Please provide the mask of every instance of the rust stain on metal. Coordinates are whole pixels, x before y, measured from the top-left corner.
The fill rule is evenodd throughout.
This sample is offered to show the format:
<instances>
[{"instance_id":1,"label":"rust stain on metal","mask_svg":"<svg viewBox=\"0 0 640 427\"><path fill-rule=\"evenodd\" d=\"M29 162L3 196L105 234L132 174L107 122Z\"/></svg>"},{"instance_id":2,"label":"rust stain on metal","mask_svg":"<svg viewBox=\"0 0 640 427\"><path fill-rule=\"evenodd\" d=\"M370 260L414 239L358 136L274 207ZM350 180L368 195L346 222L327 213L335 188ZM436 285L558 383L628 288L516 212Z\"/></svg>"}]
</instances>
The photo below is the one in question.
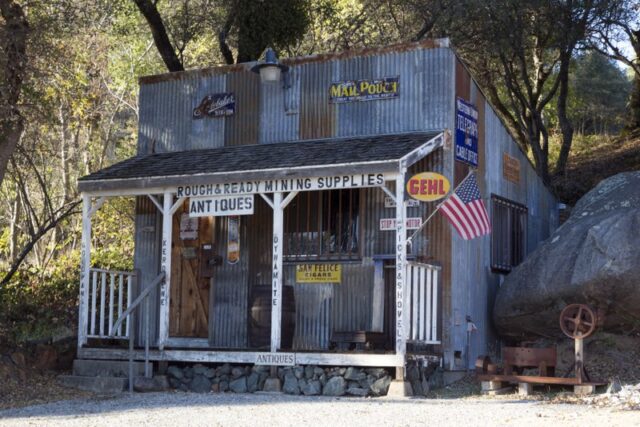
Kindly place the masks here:
<instances>
[{"instance_id":1,"label":"rust stain on metal","mask_svg":"<svg viewBox=\"0 0 640 427\"><path fill-rule=\"evenodd\" d=\"M339 52L314 55L292 58L286 58L281 60L282 63L290 66L297 65L349 58L359 56L368 56L409 51L420 48L424 49L444 47L448 47L448 41L440 39L426 39L415 42L408 42L395 44L382 47L370 47ZM138 81L140 85L147 84L151 84L169 81L179 80L190 77L203 77L243 71L248 71L256 62L243 63L190 70L140 77Z\"/></svg>"}]
</instances>

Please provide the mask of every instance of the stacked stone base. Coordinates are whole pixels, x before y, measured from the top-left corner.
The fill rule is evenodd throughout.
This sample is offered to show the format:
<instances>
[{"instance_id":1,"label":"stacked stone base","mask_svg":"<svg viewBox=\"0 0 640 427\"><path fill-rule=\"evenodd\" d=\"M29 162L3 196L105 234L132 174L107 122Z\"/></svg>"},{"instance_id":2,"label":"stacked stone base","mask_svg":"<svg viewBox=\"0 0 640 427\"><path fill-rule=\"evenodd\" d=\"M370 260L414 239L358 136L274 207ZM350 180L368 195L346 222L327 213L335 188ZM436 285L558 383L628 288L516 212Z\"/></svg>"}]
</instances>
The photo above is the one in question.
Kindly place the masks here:
<instances>
[{"instance_id":1,"label":"stacked stone base","mask_svg":"<svg viewBox=\"0 0 640 427\"><path fill-rule=\"evenodd\" d=\"M282 393L294 395L357 396L381 396L386 395L392 379L391 371L384 368L331 367L327 368L315 366L277 367L277 376L280 381ZM224 364L216 366L205 366L201 364L194 365L170 365L167 371L167 375L170 386L175 389L200 393L217 392L252 393L263 391L273 391L267 380L270 376L270 368L266 366L253 366Z\"/></svg>"}]
</instances>

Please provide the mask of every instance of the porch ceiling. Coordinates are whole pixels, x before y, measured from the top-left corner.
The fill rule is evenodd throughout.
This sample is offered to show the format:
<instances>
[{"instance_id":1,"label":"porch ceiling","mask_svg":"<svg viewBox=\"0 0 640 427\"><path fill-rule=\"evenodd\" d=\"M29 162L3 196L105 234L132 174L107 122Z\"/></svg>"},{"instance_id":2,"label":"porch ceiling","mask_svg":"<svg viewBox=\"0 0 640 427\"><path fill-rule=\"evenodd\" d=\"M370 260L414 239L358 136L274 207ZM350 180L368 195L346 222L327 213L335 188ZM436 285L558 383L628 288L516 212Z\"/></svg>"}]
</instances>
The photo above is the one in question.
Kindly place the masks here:
<instances>
[{"instance_id":1,"label":"porch ceiling","mask_svg":"<svg viewBox=\"0 0 640 427\"><path fill-rule=\"evenodd\" d=\"M167 187L183 184L187 178L191 184L220 183L241 180L306 177L355 173L397 172L401 166L408 166L423 157L442 144L442 139L433 140L443 133L439 131L346 138L339 138L227 147L145 155L133 157L79 179L78 187L81 192L93 192Z\"/></svg>"}]
</instances>

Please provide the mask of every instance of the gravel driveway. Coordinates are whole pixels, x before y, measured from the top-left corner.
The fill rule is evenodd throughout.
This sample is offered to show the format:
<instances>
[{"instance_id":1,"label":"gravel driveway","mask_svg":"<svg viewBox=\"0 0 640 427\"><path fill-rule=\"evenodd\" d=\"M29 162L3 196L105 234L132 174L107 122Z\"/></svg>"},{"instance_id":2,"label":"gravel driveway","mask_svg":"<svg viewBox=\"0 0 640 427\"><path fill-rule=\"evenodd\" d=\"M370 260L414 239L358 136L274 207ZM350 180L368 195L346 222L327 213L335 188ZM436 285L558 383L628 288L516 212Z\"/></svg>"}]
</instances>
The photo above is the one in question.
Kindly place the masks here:
<instances>
[{"instance_id":1,"label":"gravel driveway","mask_svg":"<svg viewBox=\"0 0 640 427\"><path fill-rule=\"evenodd\" d=\"M176 392L168 392L73 400L9 410L0 412L0 425L15 426L35 425L86 426L111 426L138 425L161 426L204 426L225 425L260 426L283 425L287 426L318 425L330 427L395 425L463 426L518 425L530 427L539 425L596 426L640 426L640 411L618 411L581 405L553 404L536 401L473 398L457 399L392 399L386 398L370 399L354 398L302 397L283 395L249 394L199 394Z\"/></svg>"}]
</instances>

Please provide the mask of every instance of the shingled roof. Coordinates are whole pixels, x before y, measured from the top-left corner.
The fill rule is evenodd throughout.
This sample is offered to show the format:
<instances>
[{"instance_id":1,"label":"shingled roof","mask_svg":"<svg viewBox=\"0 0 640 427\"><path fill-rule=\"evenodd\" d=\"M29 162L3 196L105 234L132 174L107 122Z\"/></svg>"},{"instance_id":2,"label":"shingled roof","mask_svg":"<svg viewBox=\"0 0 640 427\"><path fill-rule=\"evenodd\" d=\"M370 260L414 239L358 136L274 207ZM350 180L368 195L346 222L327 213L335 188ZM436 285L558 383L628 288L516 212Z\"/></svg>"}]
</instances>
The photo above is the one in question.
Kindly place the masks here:
<instances>
[{"instance_id":1,"label":"shingled roof","mask_svg":"<svg viewBox=\"0 0 640 427\"><path fill-rule=\"evenodd\" d=\"M220 182L282 176L318 176L314 171L323 166L322 173L392 172L398 170L400 160L438 136L442 132L427 132L348 138L315 140L225 147L143 155L130 158L79 179L79 191L92 191L143 188L174 185L188 178L191 183Z\"/></svg>"}]
</instances>

